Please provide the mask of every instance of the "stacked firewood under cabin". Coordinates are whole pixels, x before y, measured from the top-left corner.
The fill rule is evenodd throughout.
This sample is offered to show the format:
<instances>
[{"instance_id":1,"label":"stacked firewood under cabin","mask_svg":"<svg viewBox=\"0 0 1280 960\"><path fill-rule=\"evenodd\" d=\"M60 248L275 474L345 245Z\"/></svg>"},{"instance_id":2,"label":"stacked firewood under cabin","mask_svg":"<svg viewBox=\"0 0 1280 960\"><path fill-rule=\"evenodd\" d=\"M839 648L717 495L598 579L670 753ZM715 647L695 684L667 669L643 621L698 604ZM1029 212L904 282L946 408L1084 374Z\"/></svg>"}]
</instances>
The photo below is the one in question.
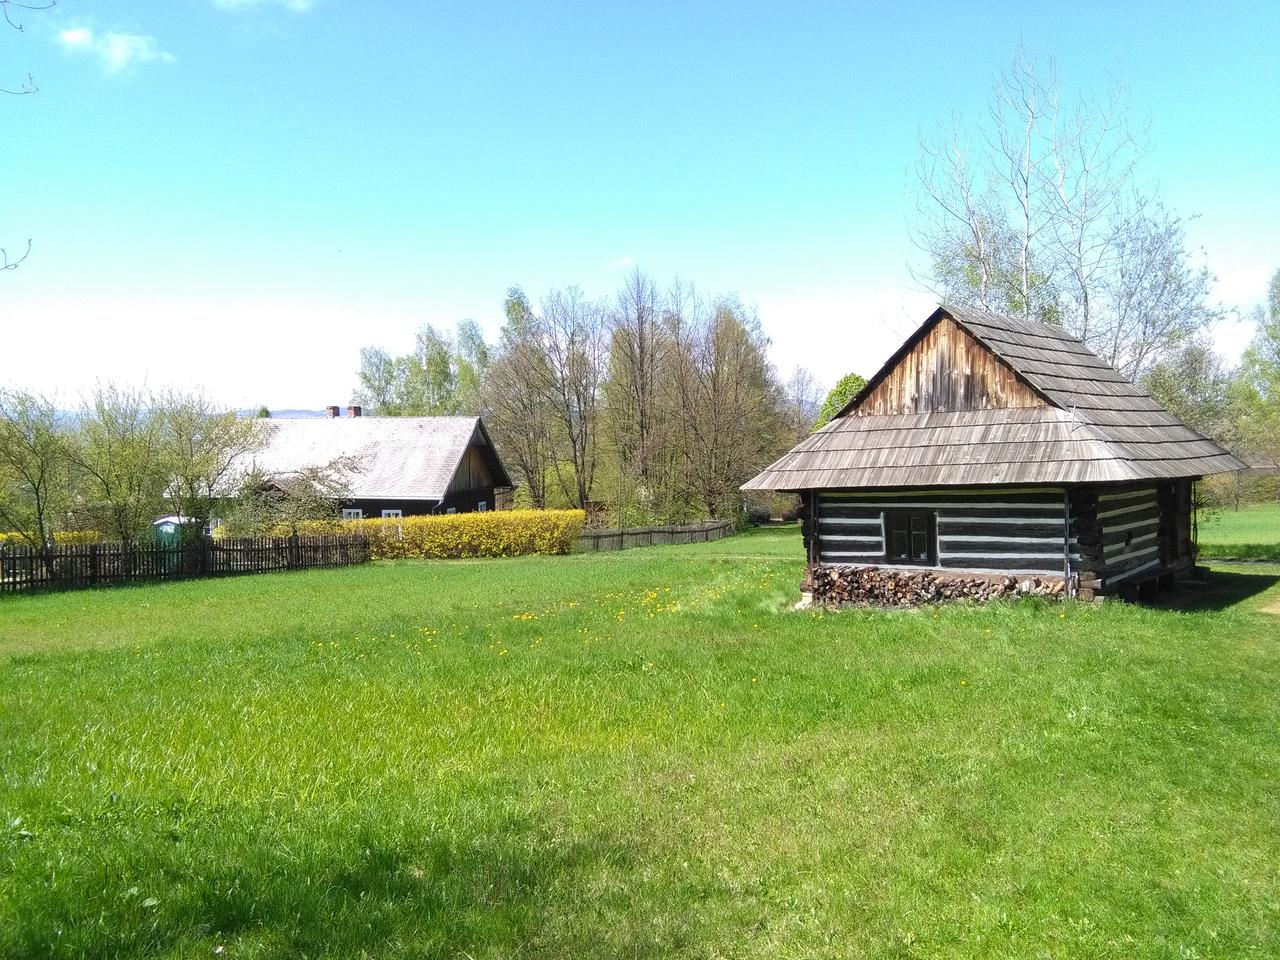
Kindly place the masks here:
<instances>
[{"instance_id":1,"label":"stacked firewood under cabin","mask_svg":"<svg viewBox=\"0 0 1280 960\"><path fill-rule=\"evenodd\" d=\"M994 599L1036 596L1055 598L1065 596L1065 585L1062 577L966 573L962 574L868 566L845 566L815 565L809 569L807 581L814 603L821 606L907 607L926 603L960 600L983 602Z\"/></svg>"}]
</instances>

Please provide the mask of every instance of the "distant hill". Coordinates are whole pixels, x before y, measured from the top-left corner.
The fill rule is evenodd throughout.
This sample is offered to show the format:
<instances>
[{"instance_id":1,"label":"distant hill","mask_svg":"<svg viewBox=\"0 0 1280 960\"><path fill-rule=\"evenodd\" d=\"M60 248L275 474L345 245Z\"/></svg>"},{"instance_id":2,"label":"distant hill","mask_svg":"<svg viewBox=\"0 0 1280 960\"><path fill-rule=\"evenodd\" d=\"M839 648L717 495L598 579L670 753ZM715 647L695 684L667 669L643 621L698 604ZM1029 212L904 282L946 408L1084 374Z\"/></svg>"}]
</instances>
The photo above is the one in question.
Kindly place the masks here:
<instances>
[{"instance_id":1,"label":"distant hill","mask_svg":"<svg viewBox=\"0 0 1280 960\"><path fill-rule=\"evenodd\" d=\"M273 410L271 412L271 419L319 418L327 416L325 410L289 409ZM257 408L237 410L237 416L250 418L256 416Z\"/></svg>"}]
</instances>

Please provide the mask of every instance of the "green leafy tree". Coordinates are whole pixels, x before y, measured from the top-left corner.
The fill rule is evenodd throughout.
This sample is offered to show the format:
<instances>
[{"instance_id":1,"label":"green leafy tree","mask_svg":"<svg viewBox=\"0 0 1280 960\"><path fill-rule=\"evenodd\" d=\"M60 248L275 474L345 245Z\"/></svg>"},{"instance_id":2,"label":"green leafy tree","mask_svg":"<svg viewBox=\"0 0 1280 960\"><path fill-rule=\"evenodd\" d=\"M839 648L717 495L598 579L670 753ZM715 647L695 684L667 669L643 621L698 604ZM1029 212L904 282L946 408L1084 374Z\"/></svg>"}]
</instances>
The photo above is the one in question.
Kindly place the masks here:
<instances>
[{"instance_id":1,"label":"green leafy tree","mask_svg":"<svg viewBox=\"0 0 1280 960\"><path fill-rule=\"evenodd\" d=\"M490 352L479 327L474 321L466 320L460 323L454 335L426 324L416 333L414 353L395 357L380 348L362 348L356 400L378 416L407 416L467 415L481 412L482 385L491 361Z\"/></svg>"},{"instance_id":2,"label":"green leafy tree","mask_svg":"<svg viewBox=\"0 0 1280 960\"><path fill-rule=\"evenodd\" d=\"M329 520L338 528L338 512L342 503L350 498L350 477L359 469L355 458L341 457L322 465L311 466L283 474L267 474L259 470L252 471L243 477L233 505L224 521L225 533L234 536L264 536L283 526L295 537L304 523Z\"/></svg>"},{"instance_id":3,"label":"green leafy tree","mask_svg":"<svg viewBox=\"0 0 1280 960\"><path fill-rule=\"evenodd\" d=\"M157 399L154 409L161 422L164 466L169 479L167 495L174 512L202 530L211 518L217 505L231 494L236 484L237 474L249 455L262 448L267 438L267 425L256 418L241 418L231 411L222 410L201 392L170 391Z\"/></svg>"},{"instance_id":4,"label":"green leafy tree","mask_svg":"<svg viewBox=\"0 0 1280 960\"><path fill-rule=\"evenodd\" d=\"M1242 359L1240 371L1231 391L1232 414L1240 448L1249 456L1271 466L1280 466L1280 269L1273 274L1268 290L1266 306L1255 311L1256 332Z\"/></svg>"},{"instance_id":5,"label":"green leafy tree","mask_svg":"<svg viewBox=\"0 0 1280 960\"><path fill-rule=\"evenodd\" d=\"M56 525L65 519L71 496L71 479L67 436L53 404L45 398L21 391L0 391L0 532L15 534L33 548L43 548L50 542Z\"/></svg>"},{"instance_id":6,"label":"green leafy tree","mask_svg":"<svg viewBox=\"0 0 1280 960\"><path fill-rule=\"evenodd\" d=\"M84 497L77 507L82 522L123 543L149 538L151 522L164 511L171 478L165 446L165 432L162 414L145 393L109 384L98 388L82 409L69 458L81 480Z\"/></svg>"},{"instance_id":7,"label":"green leafy tree","mask_svg":"<svg viewBox=\"0 0 1280 960\"><path fill-rule=\"evenodd\" d=\"M820 429L827 424L860 392L864 389L867 383L866 379L855 373L849 373L840 379L827 395L819 410L814 429Z\"/></svg>"},{"instance_id":8,"label":"green leafy tree","mask_svg":"<svg viewBox=\"0 0 1280 960\"><path fill-rule=\"evenodd\" d=\"M1150 368L1141 378L1140 384L1168 410L1189 426L1207 436L1228 443L1233 439L1229 413L1232 375L1207 339L1198 336L1178 350L1168 354Z\"/></svg>"}]
</instances>

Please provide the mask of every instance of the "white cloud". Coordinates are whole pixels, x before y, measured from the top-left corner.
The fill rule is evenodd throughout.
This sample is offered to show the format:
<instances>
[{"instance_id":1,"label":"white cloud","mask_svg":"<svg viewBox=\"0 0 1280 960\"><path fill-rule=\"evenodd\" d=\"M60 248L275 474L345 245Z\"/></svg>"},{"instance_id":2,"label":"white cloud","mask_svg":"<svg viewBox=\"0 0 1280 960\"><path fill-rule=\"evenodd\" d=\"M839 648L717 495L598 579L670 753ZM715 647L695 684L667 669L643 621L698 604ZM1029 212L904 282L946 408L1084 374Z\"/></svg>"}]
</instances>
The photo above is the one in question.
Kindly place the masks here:
<instances>
[{"instance_id":1,"label":"white cloud","mask_svg":"<svg viewBox=\"0 0 1280 960\"><path fill-rule=\"evenodd\" d=\"M91 28L80 26L59 31L58 40L66 52L77 54L90 54L97 57L105 73L109 75L117 74L134 65L150 62L173 62L176 58L170 53L159 49L153 36L112 31L98 36Z\"/></svg>"},{"instance_id":2,"label":"white cloud","mask_svg":"<svg viewBox=\"0 0 1280 960\"><path fill-rule=\"evenodd\" d=\"M625 255L615 259L612 264L616 267L632 267L635 263L635 257L631 255Z\"/></svg>"},{"instance_id":3,"label":"white cloud","mask_svg":"<svg viewBox=\"0 0 1280 960\"><path fill-rule=\"evenodd\" d=\"M93 33L86 27L77 27L61 31L59 35L59 40L66 49L91 49L93 42Z\"/></svg>"},{"instance_id":4,"label":"white cloud","mask_svg":"<svg viewBox=\"0 0 1280 960\"><path fill-rule=\"evenodd\" d=\"M270 5L280 6L294 13L306 13L316 5L317 0L213 0L214 5L225 10L237 10Z\"/></svg>"}]
</instances>

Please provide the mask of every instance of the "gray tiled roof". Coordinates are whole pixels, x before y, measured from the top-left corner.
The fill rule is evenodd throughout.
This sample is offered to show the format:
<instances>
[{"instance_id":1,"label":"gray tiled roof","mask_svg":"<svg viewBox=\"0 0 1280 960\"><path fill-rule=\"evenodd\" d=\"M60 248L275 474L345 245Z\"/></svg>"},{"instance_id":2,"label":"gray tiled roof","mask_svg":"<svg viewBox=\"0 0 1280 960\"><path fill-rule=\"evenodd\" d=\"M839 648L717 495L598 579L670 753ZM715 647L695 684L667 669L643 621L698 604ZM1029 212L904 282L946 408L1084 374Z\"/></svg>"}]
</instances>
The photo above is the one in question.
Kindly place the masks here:
<instances>
[{"instance_id":1,"label":"gray tiled roof","mask_svg":"<svg viewBox=\"0 0 1280 960\"><path fill-rule=\"evenodd\" d=\"M256 466L268 474L288 473L310 466L321 466L341 457L353 457L360 467L349 479L353 499L441 500L474 434L483 442L488 442L478 417L388 417L362 416L271 420L269 444L253 458Z\"/></svg>"},{"instance_id":2,"label":"gray tiled roof","mask_svg":"<svg viewBox=\"0 0 1280 960\"><path fill-rule=\"evenodd\" d=\"M941 307L907 343L947 315L999 357L1046 400L1047 406L904 414L849 414L892 366L892 360L836 420L810 436L746 484L743 489L789 490L900 486L966 486L986 484L1120 482L1194 477L1241 469L1244 465L1213 441L1192 430L1066 332L1047 325L958 308Z\"/></svg>"}]
</instances>

